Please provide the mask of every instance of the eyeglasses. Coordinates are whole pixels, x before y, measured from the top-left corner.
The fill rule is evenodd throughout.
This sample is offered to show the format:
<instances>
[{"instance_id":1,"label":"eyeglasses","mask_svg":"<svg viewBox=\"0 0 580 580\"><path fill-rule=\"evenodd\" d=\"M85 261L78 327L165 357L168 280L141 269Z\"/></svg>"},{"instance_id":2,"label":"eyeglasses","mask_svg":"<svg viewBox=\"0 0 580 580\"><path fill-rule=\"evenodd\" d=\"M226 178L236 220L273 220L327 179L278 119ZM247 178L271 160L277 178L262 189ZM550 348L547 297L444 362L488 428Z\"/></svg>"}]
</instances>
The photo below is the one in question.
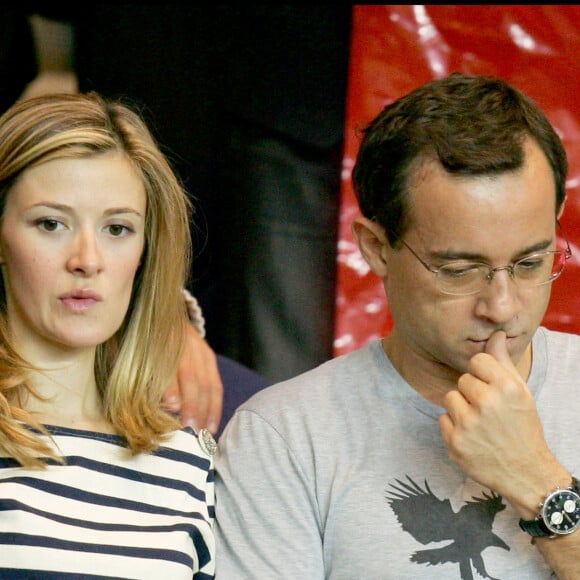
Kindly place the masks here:
<instances>
[{"instance_id":1,"label":"eyeglasses","mask_svg":"<svg viewBox=\"0 0 580 580\"><path fill-rule=\"evenodd\" d=\"M566 239L566 250L548 251L533 253L507 265L498 267L494 267L483 262L460 260L449 262L438 268L433 267L425 262L405 241L401 240L402 243L426 269L435 275L438 288L442 293L452 295L468 295L475 294L483 290L493 279L496 272L506 270L513 281L521 288L529 288L543 285L553 282L562 274L566 261L572 256L571 247Z\"/></svg>"}]
</instances>

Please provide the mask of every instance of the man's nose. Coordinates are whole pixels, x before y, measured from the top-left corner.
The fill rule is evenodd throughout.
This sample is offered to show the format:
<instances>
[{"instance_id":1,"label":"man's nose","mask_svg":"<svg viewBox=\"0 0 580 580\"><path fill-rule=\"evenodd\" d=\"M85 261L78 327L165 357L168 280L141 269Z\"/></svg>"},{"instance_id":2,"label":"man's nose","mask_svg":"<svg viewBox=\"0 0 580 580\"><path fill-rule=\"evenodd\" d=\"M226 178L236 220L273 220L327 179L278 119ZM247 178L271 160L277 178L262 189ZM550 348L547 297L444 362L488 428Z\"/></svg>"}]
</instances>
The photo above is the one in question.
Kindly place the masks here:
<instances>
[{"instance_id":1,"label":"man's nose","mask_svg":"<svg viewBox=\"0 0 580 580\"><path fill-rule=\"evenodd\" d=\"M477 298L476 312L478 316L486 318L496 323L504 323L512 319L519 311L520 307L519 290L516 282L513 276L513 267L507 266L497 267L490 271L488 278L488 282L482 290L478 293Z\"/></svg>"}]
</instances>

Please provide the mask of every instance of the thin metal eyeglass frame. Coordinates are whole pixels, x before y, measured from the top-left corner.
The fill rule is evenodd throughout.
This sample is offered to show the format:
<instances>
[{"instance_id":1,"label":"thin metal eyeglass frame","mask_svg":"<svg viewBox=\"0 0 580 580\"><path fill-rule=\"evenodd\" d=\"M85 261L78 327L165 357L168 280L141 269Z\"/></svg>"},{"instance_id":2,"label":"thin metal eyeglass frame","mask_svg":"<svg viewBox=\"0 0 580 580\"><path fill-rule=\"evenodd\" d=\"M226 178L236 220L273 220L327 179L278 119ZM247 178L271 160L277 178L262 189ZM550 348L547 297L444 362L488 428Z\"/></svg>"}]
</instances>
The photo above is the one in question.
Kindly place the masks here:
<instances>
[{"instance_id":1,"label":"thin metal eyeglass frame","mask_svg":"<svg viewBox=\"0 0 580 580\"><path fill-rule=\"evenodd\" d=\"M561 271L554 277L533 286L540 286L551 283L555 280L563 273L566 262L571 258L572 253L568 239L558 219L556 223L562 234L563 239L566 243L566 250L556 250L536 252L523 257L509 264L495 268L485 262L467 261L469 263L485 266L488 270L487 281L491 283L496 271L507 270L511 279L517 284L517 280L514 268L516 264L537 255L554 254L564 254L564 260ZM440 268L436 268L423 260L403 239L399 240L423 266L437 277L439 273ZM450 295L465 296L479 293L482 289L464 293L451 292L438 288L443 293ZM455 263L453 260L447 264Z\"/></svg>"}]
</instances>

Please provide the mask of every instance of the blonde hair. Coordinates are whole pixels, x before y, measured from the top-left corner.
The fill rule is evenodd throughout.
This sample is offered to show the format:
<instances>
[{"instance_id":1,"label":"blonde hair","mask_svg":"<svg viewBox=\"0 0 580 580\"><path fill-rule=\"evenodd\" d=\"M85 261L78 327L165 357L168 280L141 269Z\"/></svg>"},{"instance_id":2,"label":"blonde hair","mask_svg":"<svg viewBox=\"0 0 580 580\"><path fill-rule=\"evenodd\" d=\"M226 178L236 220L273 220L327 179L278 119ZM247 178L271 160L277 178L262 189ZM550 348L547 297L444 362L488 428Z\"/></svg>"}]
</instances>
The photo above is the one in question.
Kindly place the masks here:
<instances>
[{"instance_id":1,"label":"blonde hair","mask_svg":"<svg viewBox=\"0 0 580 580\"><path fill-rule=\"evenodd\" d=\"M121 102L107 100L95 93L48 95L29 99L16 104L0 117L0 221L3 214L6 198L17 179L27 169L55 159L91 157L109 152L119 152L126 155L143 181L147 199L145 227L145 246L140 268L135 279L131 302L123 324L114 336L97 348L95 374L106 417L133 453L149 452L157 448L167 433L179 427L178 421L161 408L162 395L176 371L182 347L186 310L181 291L185 286L191 251L189 231L190 203L178 179L140 116ZM31 368L13 349L7 329L5 290L2 283L0 290L0 446L25 467L44 467L41 454L55 458L55 453L31 427L44 431L33 417L17 405L25 391L34 394L27 381Z\"/></svg>"}]
</instances>

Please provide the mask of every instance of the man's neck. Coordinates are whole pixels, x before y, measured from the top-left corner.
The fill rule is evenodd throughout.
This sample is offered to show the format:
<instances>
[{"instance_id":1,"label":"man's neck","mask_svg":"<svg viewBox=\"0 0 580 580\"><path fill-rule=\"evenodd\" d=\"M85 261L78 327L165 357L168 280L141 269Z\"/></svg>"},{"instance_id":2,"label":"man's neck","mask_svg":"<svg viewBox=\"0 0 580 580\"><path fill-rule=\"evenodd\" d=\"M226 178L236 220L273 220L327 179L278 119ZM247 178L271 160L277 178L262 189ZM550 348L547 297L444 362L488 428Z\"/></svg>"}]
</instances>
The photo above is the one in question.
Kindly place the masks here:
<instances>
[{"instance_id":1,"label":"man's neck","mask_svg":"<svg viewBox=\"0 0 580 580\"><path fill-rule=\"evenodd\" d=\"M443 401L446 393L457 388L457 381L463 373L433 359L429 360L421 356L396 337L393 333L382 339L383 349L398 372L419 394L427 400L443 408ZM520 374L526 382L531 372L532 362L532 345L530 344L521 359L517 362L516 366Z\"/></svg>"}]
</instances>

